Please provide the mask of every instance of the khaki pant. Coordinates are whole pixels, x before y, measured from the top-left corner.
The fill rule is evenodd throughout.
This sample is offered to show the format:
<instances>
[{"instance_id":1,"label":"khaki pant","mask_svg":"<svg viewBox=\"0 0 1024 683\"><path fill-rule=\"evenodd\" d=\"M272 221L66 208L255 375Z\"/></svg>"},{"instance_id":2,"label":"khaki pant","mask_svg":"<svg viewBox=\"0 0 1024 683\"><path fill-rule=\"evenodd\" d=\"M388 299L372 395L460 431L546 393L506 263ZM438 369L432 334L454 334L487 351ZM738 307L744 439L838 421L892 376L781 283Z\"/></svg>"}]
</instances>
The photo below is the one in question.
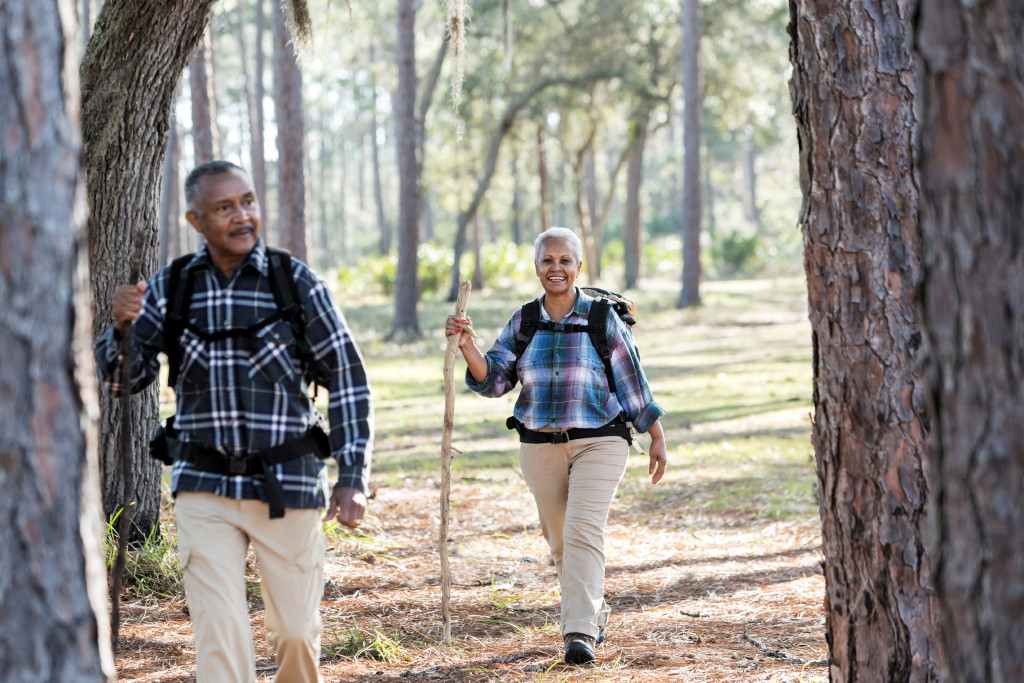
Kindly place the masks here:
<instances>
[{"instance_id":1,"label":"khaki pant","mask_svg":"<svg viewBox=\"0 0 1024 683\"><path fill-rule=\"evenodd\" d=\"M608 621L610 610L604 600L604 529L611 503L626 467L629 445L624 439L617 437L598 437L571 441L561 444L520 444L520 463L524 477L536 501L542 532L550 547L558 574L561 591L561 628L563 634L575 632L596 637Z\"/></svg>"},{"instance_id":2,"label":"khaki pant","mask_svg":"<svg viewBox=\"0 0 1024 683\"><path fill-rule=\"evenodd\" d=\"M269 520L267 503L253 500L234 500L207 493L181 493L175 499L179 552L196 645L196 680L200 683L251 683L256 680L254 643L249 621L244 572L248 546L252 544L260 573L268 640L276 654L278 666L275 683L315 683L320 680L318 670L322 626L318 609L323 592L325 543L320 524L320 509L288 509L284 518Z\"/></svg>"}]
</instances>

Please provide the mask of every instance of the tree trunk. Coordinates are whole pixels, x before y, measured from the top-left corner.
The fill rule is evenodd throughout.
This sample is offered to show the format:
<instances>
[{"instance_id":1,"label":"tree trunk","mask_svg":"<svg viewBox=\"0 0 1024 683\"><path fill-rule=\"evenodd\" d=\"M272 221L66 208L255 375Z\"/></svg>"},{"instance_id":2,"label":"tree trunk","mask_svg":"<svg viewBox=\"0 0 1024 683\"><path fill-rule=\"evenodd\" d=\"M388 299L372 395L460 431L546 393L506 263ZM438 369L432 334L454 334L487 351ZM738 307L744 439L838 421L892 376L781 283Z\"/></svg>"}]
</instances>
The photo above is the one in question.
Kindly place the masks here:
<instances>
[{"instance_id":1,"label":"tree trunk","mask_svg":"<svg viewBox=\"0 0 1024 683\"><path fill-rule=\"evenodd\" d=\"M417 83L416 70L415 37L416 0L399 0L398 5L396 54L397 59L398 86L394 106L396 123L397 157L400 183L398 233L398 256L393 319L389 339L408 339L420 337L417 308L419 293L417 261L421 196L421 167L416 98Z\"/></svg>"},{"instance_id":2,"label":"tree trunk","mask_svg":"<svg viewBox=\"0 0 1024 683\"><path fill-rule=\"evenodd\" d=\"M741 145L744 189L743 201L744 207L744 216L753 228L755 233L759 233L761 229L760 210L758 205L756 159L756 151L751 134L747 134L743 139Z\"/></svg>"},{"instance_id":3,"label":"tree trunk","mask_svg":"<svg viewBox=\"0 0 1024 683\"><path fill-rule=\"evenodd\" d=\"M928 478L934 494L928 546L933 550L937 594L943 617L938 625L947 655L948 679L960 683L1006 683L1024 680L1024 643L1021 639L1024 589L1021 579L1024 562L1024 378L1024 252L1020 220L1024 213L1024 55L1020 48L1020 4L1003 0L978 4L923 0L919 3L914 34L920 60L920 204L924 267L923 320L929 342L927 386L932 422Z\"/></svg>"},{"instance_id":4,"label":"tree trunk","mask_svg":"<svg viewBox=\"0 0 1024 683\"><path fill-rule=\"evenodd\" d=\"M913 374L922 337L915 300L921 277L918 198L913 155L915 62L908 50L909 10L904 3L879 13L877 4L861 2L828 4L797 0L791 1L792 94L797 125L804 204L801 215L813 346L814 400L813 439L818 474L826 588L827 637L833 682L940 680L941 655L935 635L940 621L932 585L931 560L924 547L923 529L929 494L923 463L927 425L921 398L921 380Z\"/></svg>"},{"instance_id":5,"label":"tree trunk","mask_svg":"<svg viewBox=\"0 0 1024 683\"><path fill-rule=\"evenodd\" d=\"M90 317L82 230L86 208L81 190L78 80L74 71L77 56L74 1L19 0L0 3L0 38L6 48L0 52L0 188L0 339L5 361L0 366L0 542L0 668L4 680L55 683L67 681L112 681L114 673L105 592L94 407L98 402L95 371L89 352Z\"/></svg>"},{"instance_id":6,"label":"tree trunk","mask_svg":"<svg viewBox=\"0 0 1024 683\"><path fill-rule=\"evenodd\" d=\"M195 166L220 157L219 138L216 122L216 96L213 85L212 64L212 46L211 33L208 28L189 62L189 75L192 117L192 135Z\"/></svg>"},{"instance_id":7,"label":"tree trunk","mask_svg":"<svg viewBox=\"0 0 1024 683\"><path fill-rule=\"evenodd\" d=\"M171 121L168 129L162 174L161 189L159 235L159 266L165 265L183 253L181 249L181 217L182 213L179 201L181 185L178 169L180 163L179 140L177 133L177 122L172 110Z\"/></svg>"},{"instance_id":8,"label":"tree trunk","mask_svg":"<svg viewBox=\"0 0 1024 683\"><path fill-rule=\"evenodd\" d=\"M379 236L379 252L383 256L390 254L392 247L392 228L387 216L384 199L380 153L380 144L378 140L378 134L381 124L378 103L378 91L376 77L371 68L370 73L371 112L371 132L370 136L374 201L375 205L377 225ZM371 46L371 62L374 58L375 48Z\"/></svg>"},{"instance_id":9,"label":"tree trunk","mask_svg":"<svg viewBox=\"0 0 1024 683\"><path fill-rule=\"evenodd\" d=\"M135 231L144 230L150 237L144 257L143 273L152 274L157 264L156 238L162 165L171 106L183 69L206 27L212 0L204 0L182 5L169 4L161 0L105 0L96 22L96 28L81 66L82 90L83 161L91 210L88 229L90 257L94 336L98 336L111 325L110 304L114 287L127 281ZM135 475L138 506L132 518L142 537L148 534L159 522L161 464L148 456L148 440L159 418L156 384L139 393L132 403L133 438L131 460ZM121 419L120 402L105 394L101 407L100 458L106 515L111 516L124 505L118 429ZM135 45L127 61L124 45Z\"/></svg>"},{"instance_id":10,"label":"tree trunk","mask_svg":"<svg viewBox=\"0 0 1024 683\"><path fill-rule=\"evenodd\" d=\"M285 10L274 0L272 4L274 49L274 97L277 132L278 166L278 210L277 231L280 245L301 261L307 261L307 239L305 219L307 200L305 174L305 120L302 96L302 75L286 24Z\"/></svg>"},{"instance_id":11,"label":"tree trunk","mask_svg":"<svg viewBox=\"0 0 1024 683\"><path fill-rule=\"evenodd\" d=\"M536 141L540 206L540 232L546 231L552 227L550 200L551 195L546 150L546 123L542 118L537 128Z\"/></svg>"},{"instance_id":12,"label":"tree trunk","mask_svg":"<svg viewBox=\"0 0 1024 683\"><path fill-rule=\"evenodd\" d=\"M627 170L626 204L622 230L622 237L624 245L624 286L627 290L636 288L641 270L641 240L642 232L641 209L641 191L644 156L650 112L646 109L637 113L631 123L630 140L630 153Z\"/></svg>"},{"instance_id":13,"label":"tree trunk","mask_svg":"<svg viewBox=\"0 0 1024 683\"><path fill-rule=\"evenodd\" d=\"M597 182L596 155L595 147L591 145L584 158L583 174L584 190L587 211L590 222L590 237L592 254L589 255L590 261L587 266L588 270L595 282L600 280L601 272L601 246L600 242L601 236L597 225L600 219L599 210L599 192Z\"/></svg>"},{"instance_id":14,"label":"tree trunk","mask_svg":"<svg viewBox=\"0 0 1024 683\"><path fill-rule=\"evenodd\" d=\"M473 222L472 242L474 267L471 282L473 289L478 291L482 289L484 285L484 280L483 265L481 249L481 229L479 212L475 212Z\"/></svg>"},{"instance_id":15,"label":"tree trunk","mask_svg":"<svg viewBox=\"0 0 1024 683\"><path fill-rule=\"evenodd\" d=\"M246 22L245 3L240 3L238 7L238 19L237 36L242 67L245 97L247 106L250 141L249 169L260 206L262 216L268 216L266 208L266 177L263 104L264 92L263 84L264 60L262 45L265 19L262 0L255 0L254 6L256 30L255 47L255 73L251 73L249 67L248 43L245 33Z\"/></svg>"},{"instance_id":16,"label":"tree trunk","mask_svg":"<svg viewBox=\"0 0 1024 683\"><path fill-rule=\"evenodd\" d=\"M701 258L701 180L700 165L701 131L701 101L699 47L702 30L698 0L681 0L681 15L683 39L681 62L684 101L683 126L683 147L684 151L683 170L682 215L683 266L681 291L677 304L679 308L700 306Z\"/></svg>"},{"instance_id":17,"label":"tree trunk","mask_svg":"<svg viewBox=\"0 0 1024 683\"><path fill-rule=\"evenodd\" d=\"M511 171L513 184L512 195L511 218L511 238L514 244L521 244L523 240L522 217L522 184L520 178L518 156L514 151L511 160Z\"/></svg>"}]
</instances>

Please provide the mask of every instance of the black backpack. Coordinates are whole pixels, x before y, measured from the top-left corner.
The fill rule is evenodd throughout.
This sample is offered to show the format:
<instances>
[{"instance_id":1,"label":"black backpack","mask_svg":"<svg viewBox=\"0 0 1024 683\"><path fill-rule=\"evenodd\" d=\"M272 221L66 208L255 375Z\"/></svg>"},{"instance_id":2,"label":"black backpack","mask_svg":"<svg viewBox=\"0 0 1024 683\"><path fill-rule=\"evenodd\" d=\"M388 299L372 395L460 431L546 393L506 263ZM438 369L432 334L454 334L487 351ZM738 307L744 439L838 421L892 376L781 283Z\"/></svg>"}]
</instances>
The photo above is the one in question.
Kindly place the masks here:
<instances>
[{"instance_id":1,"label":"black backpack","mask_svg":"<svg viewBox=\"0 0 1024 683\"><path fill-rule=\"evenodd\" d=\"M609 308L613 308L618 316L630 328L636 324L636 306L632 301L619 294L594 287L585 287L583 291L596 298L591 307L587 324L566 324L540 320L540 301L535 299L521 306L520 326L516 334L516 341L513 351L517 362L538 330L543 330L564 333L572 333L587 332L603 363L610 391L614 393L616 389L611 366L611 355L606 324Z\"/></svg>"},{"instance_id":2,"label":"black backpack","mask_svg":"<svg viewBox=\"0 0 1024 683\"><path fill-rule=\"evenodd\" d=\"M292 327L303 372L307 374L312 365L312 353L305 340L305 323L297 287L292 270L290 254L287 250L266 246L270 284L278 311L246 328L231 328L210 333L201 330L187 318L194 287L195 270L189 268L185 274L184 287L181 282L183 272L195 254L187 254L176 259L170 265L166 294L168 309L164 324L164 351L168 359L168 386L176 386L181 366L182 354L180 339L184 330L188 329L207 342L216 341L233 337L253 337L257 331L282 319L287 320Z\"/></svg>"}]
</instances>

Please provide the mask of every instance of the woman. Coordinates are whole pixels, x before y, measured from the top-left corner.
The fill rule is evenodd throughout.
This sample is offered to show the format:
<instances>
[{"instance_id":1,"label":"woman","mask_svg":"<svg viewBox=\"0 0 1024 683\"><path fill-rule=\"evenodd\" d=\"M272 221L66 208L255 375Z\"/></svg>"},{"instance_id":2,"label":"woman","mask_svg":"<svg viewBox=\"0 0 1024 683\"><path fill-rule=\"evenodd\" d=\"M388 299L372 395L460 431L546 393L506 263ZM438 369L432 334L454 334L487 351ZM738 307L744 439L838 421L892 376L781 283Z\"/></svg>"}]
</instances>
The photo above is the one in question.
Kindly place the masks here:
<instances>
[{"instance_id":1,"label":"woman","mask_svg":"<svg viewBox=\"0 0 1024 683\"><path fill-rule=\"evenodd\" d=\"M518 359L515 352L523 311L515 312L485 356L472 341L471 319L447 317L446 336L459 334L459 347L467 363L467 386L486 397L499 397L521 382L522 388L509 423L520 433L520 465L536 503L542 530L553 555L561 589L561 626L567 663L582 664L595 660L594 646L604 640L610 610L604 600L604 529L613 496L625 471L630 442L629 421L637 431L651 434L649 472L655 485L663 476L666 464L665 438L659 419L665 412L653 400L629 329L611 308L594 307L595 300L574 285L582 266L582 243L568 228L553 228L540 234L535 241L535 269L544 292L539 298L540 324ZM606 331L610 360L607 367L586 329L591 307L607 311Z\"/></svg>"}]
</instances>

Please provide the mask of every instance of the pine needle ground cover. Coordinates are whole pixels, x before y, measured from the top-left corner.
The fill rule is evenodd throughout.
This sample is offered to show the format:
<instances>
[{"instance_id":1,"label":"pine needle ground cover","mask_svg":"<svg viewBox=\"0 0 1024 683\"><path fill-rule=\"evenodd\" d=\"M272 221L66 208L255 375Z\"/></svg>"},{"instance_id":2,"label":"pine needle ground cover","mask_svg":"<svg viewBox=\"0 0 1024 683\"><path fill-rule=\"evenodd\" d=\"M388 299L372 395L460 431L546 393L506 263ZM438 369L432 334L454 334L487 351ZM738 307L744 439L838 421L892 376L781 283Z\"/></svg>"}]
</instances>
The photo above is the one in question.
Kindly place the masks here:
<instances>
[{"instance_id":1,"label":"pine needle ground cover","mask_svg":"<svg viewBox=\"0 0 1024 683\"><path fill-rule=\"evenodd\" d=\"M503 425L515 398L482 399L460 386L456 400L449 550L452 569L453 643L443 644L438 539L444 340L440 331L451 304L428 300L420 310L426 341L400 347L381 343L390 314L386 300L348 303L344 310L362 345L376 396L375 492L365 527L355 531L328 526L327 582L321 609L324 620L322 675L325 681L730 681L816 683L827 680L820 542L809 419L811 408L810 334L801 279L706 282L700 310L676 311L677 282L650 282L637 294L641 312L636 333L654 394L668 412L663 420L669 443L669 471L660 485L649 486L646 455L634 451L607 526L607 599L613 610L608 641L598 648L597 665L575 668L561 665L557 586L531 498L518 471L517 443ZM122 644L118 659L120 680L173 682L194 680L194 644L183 597L153 594L128 585L122 604ZM474 292L468 310L486 348L514 309L532 292ZM266 649L256 567L247 576L261 681L273 678L273 656ZM166 535L173 540L173 517L168 516Z\"/></svg>"}]
</instances>

